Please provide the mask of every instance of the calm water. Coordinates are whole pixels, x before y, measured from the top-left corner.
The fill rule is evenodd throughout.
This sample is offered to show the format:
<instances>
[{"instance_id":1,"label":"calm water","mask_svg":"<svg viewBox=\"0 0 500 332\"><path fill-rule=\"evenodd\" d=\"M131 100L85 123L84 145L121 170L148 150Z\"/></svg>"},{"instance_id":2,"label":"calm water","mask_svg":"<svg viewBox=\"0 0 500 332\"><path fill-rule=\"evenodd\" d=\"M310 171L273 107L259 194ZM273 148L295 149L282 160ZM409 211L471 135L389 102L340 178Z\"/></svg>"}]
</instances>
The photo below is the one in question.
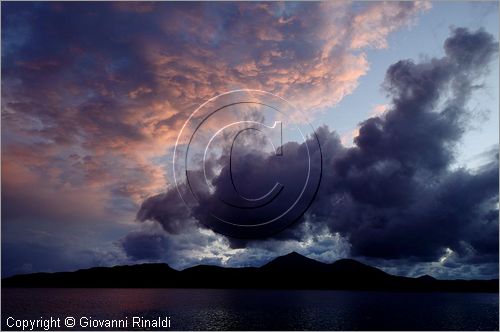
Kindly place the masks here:
<instances>
[{"instance_id":1,"label":"calm water","mask_svg":"<svg viewBox=\"0 0 500 332\"><path fill-rule=\"evenodd\" d=\"M226 290L204 289L2 289L2 327L7 330L6 319L10 316L19 319L28 319L72 316L78 319L83 316L99 319L121 319L125 317L140 316L151 318L170 316L171 330L382 330L499 330L499 294L419 293L354 292L344 291L280 290Z\"/></svg>"}]
</instances>

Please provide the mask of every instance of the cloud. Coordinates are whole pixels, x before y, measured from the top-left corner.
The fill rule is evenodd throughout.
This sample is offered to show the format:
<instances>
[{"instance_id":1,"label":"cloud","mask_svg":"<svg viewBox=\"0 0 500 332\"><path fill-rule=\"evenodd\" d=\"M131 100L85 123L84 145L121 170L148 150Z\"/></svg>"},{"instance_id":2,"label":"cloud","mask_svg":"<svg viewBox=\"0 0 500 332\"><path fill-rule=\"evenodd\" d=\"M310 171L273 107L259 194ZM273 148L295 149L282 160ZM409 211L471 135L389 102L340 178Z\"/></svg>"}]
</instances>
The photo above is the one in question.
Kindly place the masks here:
<instances>
[{"instance_id":1,"label":"cloud","mask_svg":"<svg viewBox=\"0 0 500 332\"><path fill-rule=\"evenodd\" d=\"M389 105L385 104L379 104L374 106L371 112L371 116L380 116L384 114L388 108Z\"/></svg>"},{"instance_id":2,"label":"cloud","mask_svg":"<svg viewBox=\"0 0 500 332\"><path fill-rule=\"evenodd\" d=\"M498 241L497 236L482 240L474 237L479 234L497 234L498 224L487 216L497 209L494 202L498 199L498 154L489 165L476 172L463 169L451 170L456 145L467 128L468 113L466 103L474 88L474 84L498 51L498 45L490 35L481 30L474 32L459 28L452 31L452 36L445 41L446 57L416 64L410 61L400 61L389 68L386 77L385 86L392 99L392 104L384 115L370 118L362 123L354 147L346 150L343 156L332 161L333 172L328 172L325 182L344 193L346 198L335 207L337 217L331 218L330 227L348 234L354 255L384 258L413 258L426 261L437 260L444 247L448 247L457 252L463 251L460 242L475 243L480 254L494 261L497 256ZM331 214L332 207L319 205L314 213L327 217ZM481 250L480 241L485 241L489 249Z\"/></svg>"},{"instance_id":3,"label":"cloud","mask_svg":"<svg viewBox=\"0 0 500 332\"><path fill-rule=\"evenodd\" d=\"M366 74L369 68L365 49L384 47L389 33L405 26L429 6L423 2L403 4L297 3L145 3L47 3L43 4L11 3L2 6L2 211L3 237L19 241L28 240L27 227L43 232L67 234L80 233L81 228L106 231L84 232L107 243L131 230L135 213L147 198L164 191L172 182L165 169L170 167L167 157L185 120L199 104L220 93L237 88L264 89L288 98L312 114L336 103L354 90L360 77ZM139 218L160 220L169 233L196 222L193 218L186 218L178 204L161 208L161 198L147 199ZM135 260L142 253L132 251L132 246L128 251ZM369 36L372 29L381 31L377 36ZM350 27L362 21L354 32ZM155 255L152 247L146 254ZM59 259L59 266L68 266Z\"/></svg>"},{"instance_id":4,"label":"cloud","mask_svg":"<svg viewBox=\"0 0 500 332\"><path fill-rule=\"evenodd\" d=\"M158 234L136 233L129 233L121 242L124 250L129 257L134 260L138 260L147 259L148 261L160 259L164 254L168 252L168 243L163 235Z\"/></svg>"},{"instance_id":5,"label":"cloud","mask_svg":"<svg viewBox=\"0 0 500 332\"><path fill-rule=\"evenodd\" d=\"M446 260L481 273L482 266L490 270L498 256L498 154L479 170L451 169L457 144L468 126L467 102L499 47L487 32L454 29L444 45L444 57L422 62L400 61L389 68L384 86L391 100L384 114L377 114L361 123L351 148L344 147L336 134L323 126L318 132L325 158L325 177L316 202L303 221L268 240L240 241L223 237L203 227L179 201L176 191L157 195L172 182L165 174L165 156L172 147L183 122L199 104L220 93L237 88L263 89L287 98L310 115L326 110L354 91L360 79L370 69L366 49L387 47L388 34L411 24L419 13L429 8L428 2L354 3L327 2L321 3L227 3L55 4L10 3L3 6L2 19L2 222L11 229L24 227L20 220L29 221L36 226L60 230L79 220L120 224L140 207L137 217L144 225L151 219L163 229L145 229L127 234L119 244L131 260L162 260L166 253L182 267L202 261L244 265L251 259L258 263L291 249L325 260L351 255L390 265L389 261L398 261L403 270L404 264L436 264L448 248L455 254ZM253 162L255 176L264 167L268 177L278 176L289 182L295 174L268 165L262 155L241 155L242 161ZM300 155L300 145L288 145L288 152ZM257 181L245 188L251 192L262 189ZM37 220L51 220L53 226L38 225ZM216 189L223 191L226 182L220 181ZM288 160L289 169L293 171L293 160Z\"/></svg>"},{"instance_id":6,"label":"cloud","mask_svg":"<svg viewBox=\"0 0 500 332\"><path fill-rule=\"evenodd\" d=\"M291 98L298 105L320 108L335 104L356 87L358 79L368 71L368 64L363 49L383 46L388 34L412 21L416 15L428 7L425 3L358 4L355 8L349 3L263 4L229 3L148 3L84 4L7 4L3 12L2 46L2 173L4 194L14 200L28 203L14 205L73 206L72 202L65 203L66 198L75 196L75 201L88 202L81 212L92 211L109 218L125 209L130 214L147 197L163 191L170 181L165 174L165 154L172 148L179 130L190 113L202 102L220 93L236 88L254 88L267 90ZM353 33L349 27L358 20L364 22ZM372 38L369 31L383 27L380 34ZM62 193L48 196L45 191ZM36 200L41 196L45 197L44 203ZM34 212L32 218L40 217Z\"/></svg>"},{"instance_id":7,"label":"cloud","mask_svg":"<svg viewBox=\"0 0 500 332\"><path fill-rule=\"evenodd\" d=\"M137 262L145 262L158 261L167 263L174 268L181 269L195 265L202 264L218 265L232 267L260 266L270 261L278 255L283 255L295 251L312 258L328 263L350 256L350 243L338 233L332 233L323 225L315 225L307 223L300 224L300 238L275 237L246 243L244 248L234 248L229 239L208 229L200 227L196 224L185 225L182 232L172 233L163 232L150 222L145 220L142 229L129 234L119 241L119 245L130 260Z\"/></svg>"},{"instance_id":8,"label":"cloud","mask_svg":"<svg viewBox=\"0 0 500 332\"><path fill-rule=\"evenodd\" d=\"M490 161L477 170L452 167L457 145L468 126L470 115L467 102L498 51L498 44L491 35L482 30L473 31L457 27L444 43L445 55L418 63L403 59L388 68L384 85L391 102L385 113L370 118L361 123L353 147L347 148L342 145L337 134L326 127L319 128L317 132L324 155L324 175L317 199L305 217L305 221L292 226L276 236L276 244L271 240L239 240L227 238L228 246L234 250L251 250L255 247L278 248L287 241L297 244L302 243L307 236L319 236L325 231L348 241L349 254L362 259L390 266L390 262L400 262L403 271L411 264L443 276L448 274L435 268L450 268L463 275L477 276L482 269L492 275L491 266L498 262L498 153L492 154ZM174 194L169 193L146 200L139 213L139 220L156 220L168 234L187 232L177 218L177 211L170 217L170 207L175 211ZM266 176L286 181L295 177L293 160L287 160L287 168L274 167L272 159L260 159L252 154L251 159L260 163L245 162L252 166L247 171L257 174L265 169ZM301 144L290 144L285 151L293 156L301 153ZM228 181L214 181L218 191L226 190ZM190 215L190 227L204 229L194 221L197 213ZM453 254L443 260L446 251ZM248 188L259 185L249 182ZM331 245L337 251L341 246ZM223 169L220 178L225 174Z\"/></svg>"}]
</instances>

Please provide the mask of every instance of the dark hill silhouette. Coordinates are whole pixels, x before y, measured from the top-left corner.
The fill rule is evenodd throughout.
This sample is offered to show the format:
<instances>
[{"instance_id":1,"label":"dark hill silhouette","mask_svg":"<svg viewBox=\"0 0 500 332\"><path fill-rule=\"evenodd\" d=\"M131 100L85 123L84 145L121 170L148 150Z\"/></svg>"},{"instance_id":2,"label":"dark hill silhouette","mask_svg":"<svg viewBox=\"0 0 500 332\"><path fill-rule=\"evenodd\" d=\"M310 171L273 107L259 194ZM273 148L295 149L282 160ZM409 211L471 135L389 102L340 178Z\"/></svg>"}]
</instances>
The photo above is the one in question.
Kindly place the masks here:
<instances>
[{"instance_id":1,"label":"dark hill silhouette","mask_svg":"<svg viewBox=\"0 0 500 332\"><path fill-rule=\"evenodd\" d=\"M351 259L342 259L330 264L322 263L294 252L277 258L261 267L227 268L217 266L203 265L196 266L180 271L171 268L166 264L144 264L128 266L101 267L79 270L74 272L40 273L18 275L2 279L2 287L93 287L118 288L123 287L158 288L239 288L306 289L378 290L393 291L447 291L470 292L498 292L498 279L490 280L439 280L426 275L416 278L403 277L391 275L381 270Z\"/></svg>"},{"instance_id":2,"label":"dark hill silhouette","mask_svg":"<svg viewBox=\"0 0 500 332\"><path fill-rule=\"evenodd\" d=\"M427 275L423 275L417 278L417 279L421 280L425 280L432 281L437 280L437 279L433 277L426 274Z\"/></svg>"},{"instance_id":3,"label":"dark hill silhouette","mask_svg":"<svg viewBox=\"0 0 500 332\"><path fill-rule=\"evenodd\" d=\"M269 262L261 267L263 269L269 269L294 270L306 268L311 269L319 269L324 268L327 264L308 258L295 252L292 252L283 256L280 256Z\"/></svg>"}]
</instances>

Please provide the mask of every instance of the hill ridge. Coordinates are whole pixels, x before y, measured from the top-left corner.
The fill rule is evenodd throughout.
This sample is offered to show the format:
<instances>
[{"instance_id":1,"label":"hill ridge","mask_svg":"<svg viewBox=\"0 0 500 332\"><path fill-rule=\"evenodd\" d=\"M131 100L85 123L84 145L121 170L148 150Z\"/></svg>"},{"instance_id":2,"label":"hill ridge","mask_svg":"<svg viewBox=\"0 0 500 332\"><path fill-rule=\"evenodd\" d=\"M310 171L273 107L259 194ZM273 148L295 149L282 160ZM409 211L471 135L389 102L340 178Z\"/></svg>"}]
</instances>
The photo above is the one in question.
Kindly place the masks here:
<instances>
[{"instance_id":1,"label":"hill ridge","mask_svg":"<svg viewBox=\"0 0 500 332\"><path fill-rule=\"evenodd\" d=\"M326 289L404 291L444 291L467 292L498 292L498 279L488 280L439 280L429 276L422 276L415 278L392 275L377 268L349 258L341 259L329 264L312 259L292 251L285 255L277 257L259 267L230 268L213 265L199 265L181 270L177 270L164 263L145 263L134 265L122 265L111 267L96 267L69 272L39 273L16 275L2 279L2 287L24 287L87 288L91 287L100 288L206 288L241 288L286 289Z\"/></svg>"}]
</instances>

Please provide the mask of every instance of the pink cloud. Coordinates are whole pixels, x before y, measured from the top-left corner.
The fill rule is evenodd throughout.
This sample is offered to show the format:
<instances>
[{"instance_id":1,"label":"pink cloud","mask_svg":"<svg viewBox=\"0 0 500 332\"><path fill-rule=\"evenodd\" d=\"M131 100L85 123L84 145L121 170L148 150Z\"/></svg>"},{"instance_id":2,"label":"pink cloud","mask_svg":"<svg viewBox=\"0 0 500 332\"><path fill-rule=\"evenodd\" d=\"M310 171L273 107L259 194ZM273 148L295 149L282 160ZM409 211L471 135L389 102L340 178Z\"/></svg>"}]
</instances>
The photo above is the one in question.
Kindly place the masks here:
<instances>
[{"instance_id":1,"label":"pink cloud","mask_svg":"<svg viewBox=\"0 0 500 332\"><path fill-rule=\"evenodd\" d=\"M38 202L40 206L77 211L76 206L80 204L81 210L102 213L119 197L137 205L146 197L163 190L170 180L164 175L167 166L156 161L171 149L184 122L194 109L208 99L220 93L239 88L261 89L283 96L312 115L336 104L356 88L359 79L369 71L369 64L363 49L373 47L385 47L388 34L412 21L418 13L429 7L426 3L364 3L355 10L349 2L301 3L297 8L286 3L190 4L154 3L112 3L106 17L99 19L99 12L84 9L72 13L70 6L56 6L53 15L65 15L74 32L67 40L60 40L57 48L44 47L44 54L32 53L30 59L20 58L4 72L2 93L3 184L15 195ZM31 42L54 42L52 34L38 31ZM86 29L87 21L98 22L100 30L89 36ZM124 17L134 18L134 28L119 26ZM62 33L61 28L53 26L52 33Z\"/></svg>"}]
</instances>

